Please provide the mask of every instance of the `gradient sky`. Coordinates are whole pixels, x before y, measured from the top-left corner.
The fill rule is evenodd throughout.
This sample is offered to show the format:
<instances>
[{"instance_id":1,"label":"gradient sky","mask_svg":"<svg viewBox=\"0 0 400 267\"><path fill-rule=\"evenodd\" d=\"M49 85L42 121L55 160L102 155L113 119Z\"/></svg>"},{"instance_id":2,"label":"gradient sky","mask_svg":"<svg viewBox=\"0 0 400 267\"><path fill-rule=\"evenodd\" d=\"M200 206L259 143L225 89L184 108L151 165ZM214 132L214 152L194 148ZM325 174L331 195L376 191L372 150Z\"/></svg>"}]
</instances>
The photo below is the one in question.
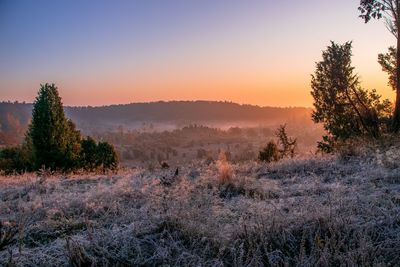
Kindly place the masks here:
<instances>
[{"instance_id":1,"label":"gradient sky","mask_svg":"<svg viewBox=\"0 0 400 267\"><path fill-rule=\"evenodd\" d=\"M377 62L377 54L386 51L387 47L395 43L394 37L386 30L382 21L374 21L365 25L358 15L358 0L139 0L0 0L0 100L15 100L33 102L41 82L55 82L58 86L65 105L95 105L166 100L224 100L268 106L311 106L310 85L310 74L314 72L315 62L321 60L321 53L332 39L337 42L353 41L354 64L364 87L377 89L383 96L393 100L394 93L387 86L387 79Z\"/></svg>"}]
</instances>

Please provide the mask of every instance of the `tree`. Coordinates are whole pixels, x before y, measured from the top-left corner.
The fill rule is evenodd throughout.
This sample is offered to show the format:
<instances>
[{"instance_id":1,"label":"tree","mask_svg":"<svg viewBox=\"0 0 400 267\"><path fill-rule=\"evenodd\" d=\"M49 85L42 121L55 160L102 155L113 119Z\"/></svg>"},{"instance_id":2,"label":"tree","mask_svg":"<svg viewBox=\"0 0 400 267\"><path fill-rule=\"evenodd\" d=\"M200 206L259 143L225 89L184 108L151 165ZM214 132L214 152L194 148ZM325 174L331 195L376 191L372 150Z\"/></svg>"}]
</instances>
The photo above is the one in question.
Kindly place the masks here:
<instances>
[{"instance_id":1,"label":"tree","mask_svg":"<svg viewBox=\"0 0 400 267\"><path fill-rule=\"evenodd\" d=\"M315 110L313 112L312 117L314 122L323 124L330 136L324 137L324 140L345 140L356 136L367 135L371 136L375 138L379 137L381 130L381 118L379 117L388 107L388 101L380 102L380 96L374 91L366 91L360 87L359 78L354 72L354 68L351 64L352 48L352 43L348 42L342 45L331 42L331 44L322 55L323 59L316 64L316 70L312 78L311 84Z\"/></svg>"},{"instance_id":2,"label":"tree","mask_svg":"<svg viewBox=\"0 0 400 267\"><path fill-rule=\"evenodd\" d=\"M397 41L397 47L389 51L392 57L395 57L395 64L391 63L390 67L395 69L395 71L388 69L391 73L389 79L392 86L396 91L396 98L394 110L392 118L392 131L397 133L400 129L400 59L400 38L399 34L400 22L400 0L361 0L360 3L359 10L361 13L360 17L367 23L372 19L385 19L387 29L396 37ZM385 58L381 58L385 63Z\"/></svg>"},{"instance_id":3,"label":"tree","mask_svg":"<svg viewBox=\"0 0 400 267\"><path fill-rule=\"evenodd\" d=\"M101 166L104 172L107 169L116 169L118 166L118 158L114 148L111 144L105 142L97 143L90 137L82 140L80 132L76 128L75 124L65 116L60 96L55 85L46 84L42 85L33 106L32 117L32 121L26 134L24 143L21 146L0 150L0 169L6 173L19 172L38 170L43 167L53 170L60 171L71 171L79 168L83 168L91 171Z\"/></svg>"},{"instance_id":4,"label":"tree","mask_svg":"<svg viewBox=\"0 0 400 267\"><path fill-rule=\"evenodd\" d=\"M32 120L28 134L32 141L35 158L36 170L44 166L52 170L65 170L74 168L80 149L80 135L72 121L68 120L65 116L60 96L55 85L46 84L41 86L38 95L33 105Z\"/></svg>"}]
</instances>

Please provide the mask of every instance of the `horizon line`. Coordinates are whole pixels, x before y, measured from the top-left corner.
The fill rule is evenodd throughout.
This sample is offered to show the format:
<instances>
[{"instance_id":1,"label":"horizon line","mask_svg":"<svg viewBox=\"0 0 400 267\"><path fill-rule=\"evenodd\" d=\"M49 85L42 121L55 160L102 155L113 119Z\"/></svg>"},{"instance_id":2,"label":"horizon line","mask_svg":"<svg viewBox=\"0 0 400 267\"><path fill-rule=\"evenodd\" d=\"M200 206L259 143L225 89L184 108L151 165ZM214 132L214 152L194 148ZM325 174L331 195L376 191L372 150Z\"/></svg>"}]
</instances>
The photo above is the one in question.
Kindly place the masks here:
<instances>
[{"instance_id":1,"label":"horizon line","mask_svg":"<svg viewBox=\"0 0 400 267\"><path fill-rule=\"evenodd\" d=\"M158 100L143 102L116 103L99 105L88 105L84 106L80 105L63 105L63 107L74 108L98 108L116 106L124 106L142 104L170 103L194 103L198 102L211 103L218 103L235 104L241 106L249 106L261 108L270 108L293 109L303 108L308 109L314 109L310 106L267 106L269 105L264 106L255 104L241 103L232 101L224 100L207 100L199 99L197 100ZM0 100L0 103L15 104L33 104L33 102L14 100Z\"/></svg>"}]
</instances>

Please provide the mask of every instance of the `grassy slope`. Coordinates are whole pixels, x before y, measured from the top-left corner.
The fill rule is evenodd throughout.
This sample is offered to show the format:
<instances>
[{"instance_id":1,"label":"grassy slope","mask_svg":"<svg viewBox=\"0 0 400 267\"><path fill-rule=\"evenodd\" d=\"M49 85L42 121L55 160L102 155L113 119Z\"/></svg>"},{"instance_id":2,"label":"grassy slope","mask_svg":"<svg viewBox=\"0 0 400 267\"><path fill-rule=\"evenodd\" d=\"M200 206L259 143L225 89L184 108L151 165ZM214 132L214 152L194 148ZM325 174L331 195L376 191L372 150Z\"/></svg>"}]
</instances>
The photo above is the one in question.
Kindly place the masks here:
<instances>
[{"instance_id":1,"label":"grassy slope","mask_svg":"<svg viewBox=\"0 0 400 267\"><path fill-rule=\"evenodd\" d=\"M210 266L237 265L260 266L264 265L281 266L285 264L302 266L363 265L397 265L400 261L400 162L398 148L381 152L367 153L344 161L334 157L324 157L301 160L290 160L268 166L255 163L250 163L231 166L224 164L189 166L180 169L180 174L169 187L160 183L159 177L171 177L174 170L149 172L144 169L106 176L86 175L64 177L60 176L43 179L30 175L19 177L1 177L0 182L0 218L4 222L3 233L13 229L17 230L14 241L0 251L0 266L10 262L18 266L107 266L195 265ZM221 185L220 178L226 178L228 182Z\"/></svg>"}]
</instances>

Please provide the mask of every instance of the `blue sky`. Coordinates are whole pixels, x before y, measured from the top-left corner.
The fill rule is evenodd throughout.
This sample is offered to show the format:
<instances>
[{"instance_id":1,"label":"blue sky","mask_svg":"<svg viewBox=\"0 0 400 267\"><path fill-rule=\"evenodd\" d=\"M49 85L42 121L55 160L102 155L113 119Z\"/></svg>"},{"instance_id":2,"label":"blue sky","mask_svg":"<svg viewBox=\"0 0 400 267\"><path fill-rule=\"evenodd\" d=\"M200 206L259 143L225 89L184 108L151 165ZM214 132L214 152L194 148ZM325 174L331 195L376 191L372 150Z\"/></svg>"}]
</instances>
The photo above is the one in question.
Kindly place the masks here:
<instances>
[{"instance_id":1,"label":"blue sky","mask_svg":"<svg viewBox=\"0 0 400 267\"><path fill-rule=\"evenodd\" d=\"M65 104L73 105L92 105L163 100L191 100L196 99L223 100L264 105L287 106L310 106L312 102L309 93L309 79L316 61L320 59L321 51L333 40L340 42L354 40L354 63L367 87L376 87L384 96L392 97L392 93L386 86L386 78L375 61L378 53L383 51L395 41L380 21L366 25L358 18L357 1L341 0L334 1L324 0L285 0L279 1L263 0L143 0L119 1L35 0L0 0L0 100L33 100L40 83L54 82L58 85Z\"/></svg>"}]
</instances>

